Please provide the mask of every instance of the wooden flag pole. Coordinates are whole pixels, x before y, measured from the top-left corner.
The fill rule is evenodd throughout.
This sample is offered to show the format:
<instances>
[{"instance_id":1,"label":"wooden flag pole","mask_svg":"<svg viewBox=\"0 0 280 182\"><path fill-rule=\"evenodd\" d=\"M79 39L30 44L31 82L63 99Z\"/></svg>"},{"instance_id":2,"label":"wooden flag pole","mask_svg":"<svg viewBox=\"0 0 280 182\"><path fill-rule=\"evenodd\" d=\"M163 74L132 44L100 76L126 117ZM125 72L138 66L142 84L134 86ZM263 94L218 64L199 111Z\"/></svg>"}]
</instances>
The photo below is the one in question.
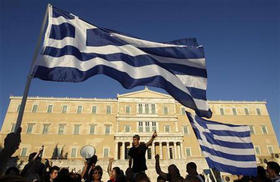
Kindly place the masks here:
<instances>
[{"instance_id":1,"label":"wooden flag pole","mask_svg":"<svg viewBox=\"0 0 280 182\"><path fill-rule=\"evenodd\" d=\"M32 72L33 72L34 65L37 58L39 52L43 34L47 20L48 16L48 13L49 7L52 5L48 4L46 9L45 14L41 27L39 38L38 38L34 54L32 60L31 66L28 74L26 83L23 96L22 99L19 112L17 119L16 125L15 127L15 131L17 131L21 125L24 112L25 107L28 94L32 78L33 78Z\"/></svg>"}]
</instances>

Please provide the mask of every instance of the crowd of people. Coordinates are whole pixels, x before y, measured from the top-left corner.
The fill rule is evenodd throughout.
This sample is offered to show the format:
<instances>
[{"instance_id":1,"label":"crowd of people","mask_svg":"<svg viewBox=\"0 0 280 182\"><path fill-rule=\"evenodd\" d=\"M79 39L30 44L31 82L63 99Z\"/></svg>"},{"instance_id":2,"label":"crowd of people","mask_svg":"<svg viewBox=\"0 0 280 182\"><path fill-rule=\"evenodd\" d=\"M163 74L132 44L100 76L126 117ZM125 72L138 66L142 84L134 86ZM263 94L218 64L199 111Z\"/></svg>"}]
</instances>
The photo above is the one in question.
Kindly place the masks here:
<instances>
[{"instance_id":1,"label":"crowd of people","mask_svg":"<svg viewBox=\"0 0 280 182\"><path fill-rule=\"evenodd\" d=\"M16 167L11 167L6 170L4 175L0 177L0 182L83 182L99 182L103 181L112 182L148 182L153 181L146 175L145 171L147 170L145 154L149 146L157 136L157 132L154 132L150 140L146 143L140 143L140 136L138 135L133 136L133 147L128 151L129 161L128 168L124 171L119 167L112 167L114 159L110 159L107 169L109 179L102 178L104 172L102 168L98 163L98 159L96 155L92 156L85 161L83 169L81 172L69 171L69 168L54 166L47 159L45 163L42 162L41 154L44 148L43 147L37 152L32 153L29 155L28 162L21 171ZM180 171L176 165L172 164L168 166L168 170L165 172L161 170L160 164L159 155L155 155L155 170L158 176L156 180L159 182L206 182L205 177L197 172L197 165L193 162L187 163L186 168L187 176L183 177L180 173ZM252 177L246 176L239 176L235 182L280 182L280 178L279 174L280 170L279 163L271 161L267 163L267 170L259 166L257 169L257 176ZM212 181L230 182L230 178L223 179L212 176ZM0 161L3 166L5 161ZM15 146L13 150L17 150ZM4 156L3 152L0 156Z\"/></svg>"}]
</instances>

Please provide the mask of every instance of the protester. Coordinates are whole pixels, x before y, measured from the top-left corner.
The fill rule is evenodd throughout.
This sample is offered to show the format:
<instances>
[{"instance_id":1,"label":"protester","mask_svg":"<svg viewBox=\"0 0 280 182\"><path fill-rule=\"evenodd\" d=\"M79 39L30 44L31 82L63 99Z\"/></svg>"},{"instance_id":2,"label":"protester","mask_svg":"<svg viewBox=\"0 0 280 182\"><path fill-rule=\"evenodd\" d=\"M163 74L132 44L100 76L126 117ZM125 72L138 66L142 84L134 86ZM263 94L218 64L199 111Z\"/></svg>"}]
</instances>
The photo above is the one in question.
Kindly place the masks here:
<instances>
[{"instance_id":1,"label":"protester","mask_svg":"<svg viewBox=\"0 0 280 182\"><path fill-rule=\"evenodd\" d=\"M90 174L93 169L94 169L98 159L96 155L94 155L90 158L86 159L85 163L84 161L84 166L81 174L81 178L85 180L85 181L89 181L90 177Z\"/></svg>"},{"instance_id":2,"label":"protester","mask_svg":"<svg viewBox=\"0 0 280 182\"><path fill-rule=\"evenodd\" d=\"M161 171L159 159L159 155L157 154L155 157L156 162L156 166L155 166L157 174L162 178L167 181L174 182L183 182L184 178L180 175L179 169L173 164L168 166L168 173L165 173Z\"/></svg>"},{"instance_id":3,"label":"protester","mask_svg":"<svg viewBox=\"0 0 280 182\"><path fill-rule=\"evenodd\" d=\"M90 175L89 182L101 182L102 177L103 173L103 172L102 168L98 165L96 166L90 171Z\"/></svg>"},{"instance_id":4,"label":"protester","mask_svg":"<svg viewBox=\"0 0 280 182\"><path fill-rule=\"evenodd\" d=\"M197 167L195 163L193 162L191 162L187 164L186 169L186 170L188 174L185 179L186 182L204 182L204 180L202 176L198 174L197 169Z\"/></svg>"},{"instance_id":5,"label":"protester","mask_svg":"<svg viewBox=\"0 0 280 182\"><path fill-rule=\"evenodd\" d=\"M280 175L279 177L280 168L279 164L276 162L271 161L267 163L267 172L268 176L272 181L273 182L280 182Z\"/></svg>"},{"instance_id":6,"label":"protester","mask_svg":"<svg viewBox=\"0 0 280 182\"><path fill-rule=\"evenodd\" d=\"M166 182L166 181L163 177L159 176L157 178L157 182Z\"/></svg>"},{"instance_id":7,"label":"protester","mask_svg":"<svg viewBox=\"0 0 280 182\"><path fill-rule=\"evenodd\" d=\"M52 182L58 177L59 167L57 166L53 166L52 168L51 166L48 177L47 182Z\"/></svg>"},{"instance_id":8,"label":"protester","mask_svg":"<svg viewBox=\"0 0 280 182\"><path fill-rule=\"evenodd\" d=\"M21 173L21 175L27 179L27 180L34 181L42 181L45 177L45 166L41 161L41 155L43 151L44 147L43 145L36 154L36 152L31 153L29 156L28 162L25 166Z\"/></svg>"},{"instance_id":9,"label":"protester","mask_svg":"<svg viewBox=\"0 0 280 182\"><path fill-rule=\"evenodd\" d=\"M111 158L110 157L109 162L107 169L108 174L110 178L108 181L109 182L125 182L126 180L124 173L119 167L114 167L112 170L112 164L114 160L115 159Z\"/></svg>"},{"instance_id":10,"label":"protester","mask_svg":"<svg viewBox=\"0 0 280 182\"><path fill-rule=\"evenodd\" d=\"M271 182L271 180L266 176L266 172L264 168L262 166L258 166L257 169L257 175L255 181L258 182Z\"/></svg>"},{"instance_id":11,"label":"protester","mask_svg":"<svg viewBox=\"0 0 280 182\"><path fill-rule=\"evenodd\" d=\"M127 170L125 172L126 181L128 182L132 182L133 180L133 172L132 168L127 168Z\"/></svg>"},{"instance_id":12,"label":"protester","mask_svg":"<svg viewBox=\"0 0 280 182\"><path fill-rule=\"evenodd\" d=\"M148 176L144 173L137 173L135 177L135 182L151 182Z\"/></svg>"},{"instance_id":13,"label":"protester","mask_svg":"<svg viewBox=\"0 0 280 182\"><path fill-rule=\"evenodd\" d=\"M145 144L140 144L140 136L138 135L134 135L133 138L133 147L131 148L130 149L128 153L129 157L129 167L130 169L133 161L133 165L132 169L134 174L133 177L135 178L138 173L145 173L145 170L147 170L146 161L145 155L149 145L151 145L153 141L157 136L157 134L155 130L150 140Z\"/></svg>"},{"instance_id":14,"label":"protester","mask_svg":"<svg viewBox=\"0 0 280 182\"><path fill-rule=\"evenodd\" d=\"M18 168L16 167L11 167L7 169L5 173L5 175L15 176L19 176L20 174L20 172Z\"/></svg>"},{"instance_id":15,"label":"protester","mask_svg":"<svg viewBox=\"0 0 280 182\"><path fill-rule=\"evenodd\" d=\"M21 132L22 128L20 127L15 131L17 132L10 133L5 137L4 142L4 147L0 152L0 176L3 174L7 166L6 166L8 161L10 158L15 152L19 147L21 140Z\"/></svg>"}]
</instances>

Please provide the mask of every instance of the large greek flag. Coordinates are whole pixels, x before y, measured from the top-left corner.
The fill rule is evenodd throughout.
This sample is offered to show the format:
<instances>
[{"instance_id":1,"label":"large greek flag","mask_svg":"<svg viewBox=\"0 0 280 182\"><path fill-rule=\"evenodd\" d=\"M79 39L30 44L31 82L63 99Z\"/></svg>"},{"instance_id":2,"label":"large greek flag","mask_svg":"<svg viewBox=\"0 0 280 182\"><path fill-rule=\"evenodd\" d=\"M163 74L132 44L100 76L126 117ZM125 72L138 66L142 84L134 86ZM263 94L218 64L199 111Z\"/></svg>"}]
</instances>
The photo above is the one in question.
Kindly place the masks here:
<instances>
[{"instance_id":1,"label":"large greek flag","mask_svg":"<svg viewBox=\"0 0 280 182\"><path fill-rule=\"evenodd\" d=\"M253 145L250 138L250 130L248 126L242 125L238 125L224 124L212 121L205 120L197 116L187 113L189 119L193 128L199 143L202 151L210 168L214 168L221 172L227 172L233 174L240 175L244 175L255 176L257 171L256 168L256 159Z\"/></svg>"},{"instance_id":2,"label":"large greek flag","mask_svg":"<svg viewBox=\"0 0 280 182\"><path fill-rule=\"evenodd\" d=\"M34 76L43 80L67 82L81 82L92 76L99 74L104 74L120 82L126 88L132 88L136 86L142 85L158 87L164 89L179 102L185 106L194 109L198 115L206 117L211 117L211 112L208 106L206 97L207 77L203 47L198 45L195 39L185 39L164 43L152 42L129 36L110 30L103 28L99 28L91 24L68 12L50 6L48 13L48 25L46 30L42 53L37 60L34 69Z\"/></svg>"}]
</instances>

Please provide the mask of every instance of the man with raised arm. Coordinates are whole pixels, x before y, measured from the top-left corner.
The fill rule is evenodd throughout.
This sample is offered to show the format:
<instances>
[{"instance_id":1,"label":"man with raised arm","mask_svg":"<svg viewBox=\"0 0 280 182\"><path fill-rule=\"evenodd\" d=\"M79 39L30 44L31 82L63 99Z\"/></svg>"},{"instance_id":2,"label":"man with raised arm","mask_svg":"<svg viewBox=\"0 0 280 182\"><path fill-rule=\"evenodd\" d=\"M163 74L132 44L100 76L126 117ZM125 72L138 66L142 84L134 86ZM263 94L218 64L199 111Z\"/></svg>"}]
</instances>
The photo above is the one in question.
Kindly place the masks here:
<instances>
[{"instance_id":1,"label":"man with raised arm","mask_svg":"<svg viewBox=\"0 0 280 182\"><path fill-rule=\"evenodd\" d=\"M157 134L155 130L151 138L148 142L143 144L141 143L140 142L140 136L138 135L134 135L133 138L133 147L131 148L130 149L128 153L129 159L129 167L130 169L132 165L132 168L134 175L134 179L138 173L145 173L145 170L147 170L146 161L145 155L149 145L151 145L153 141L157 136ZM132 162L133 163L133 167L132 164Z\"/></svg>"}]
</instances>

